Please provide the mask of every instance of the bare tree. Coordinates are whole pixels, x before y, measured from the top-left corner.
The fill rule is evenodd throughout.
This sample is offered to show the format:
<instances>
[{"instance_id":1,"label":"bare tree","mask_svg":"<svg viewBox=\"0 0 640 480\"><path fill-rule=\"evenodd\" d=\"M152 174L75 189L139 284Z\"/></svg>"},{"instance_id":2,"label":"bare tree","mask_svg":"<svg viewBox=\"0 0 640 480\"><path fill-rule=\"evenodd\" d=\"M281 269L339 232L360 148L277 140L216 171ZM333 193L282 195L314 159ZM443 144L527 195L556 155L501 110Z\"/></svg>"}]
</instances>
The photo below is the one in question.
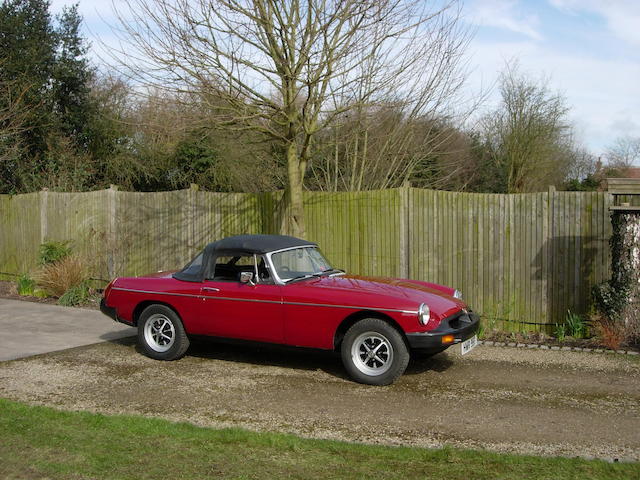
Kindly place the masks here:
<instances>
[{"instance_id":1,"label":"bare tree","mask_svg":"<svg viewBox=\"0 0 640 480\"><path fill-rule=\"evenodd\" d=\"M608 166L621 170L625 170L633 166L636 162L640 162L640 137L624 136L616 139L612 145L608 147L605 155L607 159Z\"/></svg>"},{"instance_id":2,"label":"bare tree","mask_svg":"<svg viewBox=\"0 0 640 480\"><path fill-rule=\"evenodd\" d=\"M30 110L25 106L24 97L29 88L18 86L15 82L3 81L0 85L0 193L13 193L19 190L22 174L20 170L19 159L22 148L20 140L21 136L27 129L25 125L25 119Z\"/></svg>"},{"instance_id":3,"label":"bare tree","mask_svg":"<svg viewBox=\"0 0 640 480\"><path fill-rule=\"evenodd\" d=\"M568 109L562 96L550 91L545 82L536 81L520 73L516 62L507 65L500 78L499 89L501 97L501 103L497 110L487 115L482 122L482 130L485 137L485 145L494 164L505 185L505 192L518 193L540 190L550 184L564 181L571 165L574 147L572 130L567 122Z\"/></svg>"},{"instance_id":4,"label":"bare tree","mask_svg":"<svg viewBox=\"0 0 640 480\"><path fill-rule=\"evenodd\" d=\"M176 92L197 91L217 114L216 126L257 132L278 145L286 162L287 176L282 230L304 236L303 183L314 149L314 139L337 119L354 110L364 112L383 98L388 101L390 92L399 92L404 108L422 109L432 88L428 103L435 105L442 103L456 83L447 86L447 72L457 67L460 58L456 43L462 46L464 40L451 39L459 33L457 0L446 4L416 0L215 0L129 0L129 11L119 14L124 55L127 72L141 84L151 84ZM425 88L415 89L421 83Z\"/></svg>"},{"instance_id":5,"label":"bare tree","mask_svg":"<svg viewBox=\"0 0 640 480\"><path fill-rule=\"evenodd\" d=\"M470 167L470 146L465 134L448 122L445 114L439 118L424 117L408 118L395 104L387 107L378 108L366 115L370 118L349 118L333 126L331 130L320 137L317 142L321 147L311 167L313 188L330 191L353 191L394 188L410 182L412 185L437 189L464 189L466 169Z\"/></svg>"}]
</instances>

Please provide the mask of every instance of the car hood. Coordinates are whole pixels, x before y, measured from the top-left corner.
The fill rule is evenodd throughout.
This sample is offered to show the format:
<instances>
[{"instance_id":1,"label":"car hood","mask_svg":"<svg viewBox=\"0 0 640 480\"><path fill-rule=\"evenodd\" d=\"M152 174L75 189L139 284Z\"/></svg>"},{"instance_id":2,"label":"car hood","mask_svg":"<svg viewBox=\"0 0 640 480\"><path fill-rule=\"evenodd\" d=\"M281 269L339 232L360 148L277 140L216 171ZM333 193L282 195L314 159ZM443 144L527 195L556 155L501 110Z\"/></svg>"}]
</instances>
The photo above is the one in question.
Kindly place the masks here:
<instances>
[{"instance_id":1,"label":"car hood","mask_svg":"<svg viewBox=\"0 0 640 480\"><path fill-rule=\"evenodd\" d=\"M432 312L443 318L467 308L466 304L436 288L426 285L422 282L403 279L380 277L368 277L353 275L336 275L319 277L294 283L286 288L295 287L299 295L319 296L329 303L334 304L342 303L370 308L391 309L416 311L421 303L427 304Z\"/></svg>"}]
</instances>

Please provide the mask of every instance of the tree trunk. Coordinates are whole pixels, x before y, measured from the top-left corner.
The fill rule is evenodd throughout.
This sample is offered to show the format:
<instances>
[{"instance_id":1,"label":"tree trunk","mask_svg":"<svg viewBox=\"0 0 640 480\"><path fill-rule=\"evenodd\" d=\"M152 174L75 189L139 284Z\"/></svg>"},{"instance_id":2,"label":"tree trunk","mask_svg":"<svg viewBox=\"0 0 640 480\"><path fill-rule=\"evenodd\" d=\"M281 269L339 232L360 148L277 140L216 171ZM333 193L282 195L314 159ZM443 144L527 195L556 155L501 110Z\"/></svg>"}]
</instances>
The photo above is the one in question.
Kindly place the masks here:
<instances>
[{"instance_id":1,"label":"tree trunk","mask_svg":"<svg viewBox=\"0 0 640 480\"><path fill-rule=\"evenodd\" d=\"M640 212L615 212L612 221L614 229L614 233L611 239L613 280L615 286L627 292L627 297L621 313L626 329L631 338L636 341L640 341Z\"/></svg>"},{"instance_id":2,"label":"tree trunk","mask_svg":"<svg viewBox=\"0 0 640 480\"><path fill-rule=\"evenodd\" d=\"M299 157L296 141L293 141L288 144L287 151L288 186L283 199L283 214L281 218L281 233L303 238L305 234L303 192L304 173L306 169L306 161Z\"/></svg>"}]
</instances>

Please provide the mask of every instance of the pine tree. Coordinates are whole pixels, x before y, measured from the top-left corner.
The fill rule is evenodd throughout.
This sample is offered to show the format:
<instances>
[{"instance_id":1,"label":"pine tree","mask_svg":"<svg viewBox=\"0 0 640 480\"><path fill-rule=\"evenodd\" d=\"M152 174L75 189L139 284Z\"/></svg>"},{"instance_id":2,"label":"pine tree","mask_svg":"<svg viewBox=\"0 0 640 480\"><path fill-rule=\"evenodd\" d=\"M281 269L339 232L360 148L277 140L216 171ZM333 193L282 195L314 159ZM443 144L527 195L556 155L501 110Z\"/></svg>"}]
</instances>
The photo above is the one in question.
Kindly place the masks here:
<instances>
[{"instance_id":1,"label":"pine tree","mask_svg":"<svg viewBox=\"0 0 640 480\"><path fill-rule=\"evenodd\" d=\"M87 127L91 109L90 94L90 84L93 74L86 57L88 46L80 34L80 27L82 20L78 13L76 4L69 8L65 8L58 18L56 59L53 74L53 88L52 92L54 112L59 120L60 133L72 140L76 147L81 150L86 150L88 143Z\"/></svg>"},{"instance_id":2,"label":"pine tree","mask_svg":"<svg viewBox=\"0 0 640 480\"><path fill-rule=\"evenodd\" d=\"M29 156L37 156L47 149L47 139L53 117L51 109L50 92L52 75L55 63L56 36L52 25L48 2L44 0L6 0L0 6L0 81L17 90L25 90L23 102L30 107L30 112L24 120L23 125L24 129L23 140Z\"/></svg>"},{"instance_id":3,"label":"pine tree","mask_svg":"<svg viewBox=\"0 0 640 480\"><path fill-rule=\"evenodd\" d=\"M93 72L86 57L88 46L80 33L81 19L76 5L64 9L55 22L49 12L49 0L5 0L0 3L0 86L9 86L16 91L22 92L21 101L27 112L22 119L20 138L21 153L0 165L0 192L30 191L57 183L75 189L85 186L91 167L78 160L89 152L91 131L90 120L95 114L90 95L90 83L93 77ZM0 95L0 111L6 110L3 100L13 95ZM56 175L65 180L57 182ZM0 134L3 127L0 123Z\"/></svg>"}]
</instances>

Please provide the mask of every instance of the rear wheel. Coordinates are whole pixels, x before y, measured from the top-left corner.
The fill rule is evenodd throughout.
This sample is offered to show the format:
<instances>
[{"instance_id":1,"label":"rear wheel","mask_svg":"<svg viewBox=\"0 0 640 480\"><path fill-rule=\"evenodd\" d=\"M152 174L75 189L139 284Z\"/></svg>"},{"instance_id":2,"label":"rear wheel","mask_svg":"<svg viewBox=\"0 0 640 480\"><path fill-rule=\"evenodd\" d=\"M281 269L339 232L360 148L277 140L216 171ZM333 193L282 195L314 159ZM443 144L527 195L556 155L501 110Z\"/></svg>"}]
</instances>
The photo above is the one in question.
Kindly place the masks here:
<instances>
[{"instance_id":1,"label":"rear wheel","mask_svg":"<svg viewBox=\"0 0 640 480\"><path fill-rule=\"evenodd\" d=\"M182 357L188 348L190 343L180 319L176 312L164 305L149 305L142 313L138 321L138 341L144 352L149 357L160 360L174 360Z\"/></svg>"},{"instance_id":2,"label":"rear wheel","mask_svg":"<svg viewBox=\"0 0 640 480\"><path fill-rule=\"evenodd\" d=\"M367 318L359 321L349 328L344 337L341 347L341 354L343 363L350 376L359 383L374 385L387 385L393 383L406 369L409 359L409 353L405 342L401 334L394 328L383 320L375 318Z\"/></svg>"}]
</instances>

